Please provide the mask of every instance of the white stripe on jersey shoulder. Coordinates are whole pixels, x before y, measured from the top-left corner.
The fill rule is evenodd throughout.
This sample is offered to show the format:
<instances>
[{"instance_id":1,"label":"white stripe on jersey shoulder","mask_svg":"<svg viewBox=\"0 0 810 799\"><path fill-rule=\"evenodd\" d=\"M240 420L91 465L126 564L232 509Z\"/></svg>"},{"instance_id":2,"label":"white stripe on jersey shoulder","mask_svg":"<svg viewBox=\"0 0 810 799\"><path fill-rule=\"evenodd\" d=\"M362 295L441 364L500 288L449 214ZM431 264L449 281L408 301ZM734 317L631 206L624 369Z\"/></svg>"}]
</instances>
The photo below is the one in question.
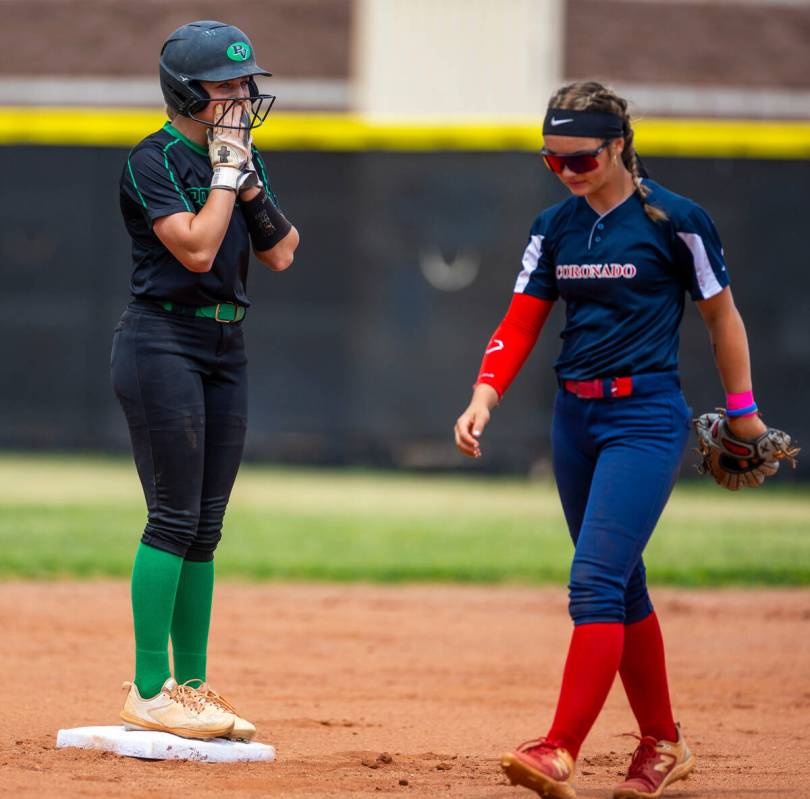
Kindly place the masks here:
<instances>
[{"instance_id":1,"label":"white stripe on jersey shoulder","mask_svg":"<svg viewBox=\"0 0 810 799\"><path fill-rule=\"evenodd\" d=\"M532 235L522 257L522 264L523 268L519 274L514 289L514 293L524 293L530 279L531 275L537 268L542 251L542 242L545 236L539 235Z\"/></svg>"},{"instance_id":2,"label":"white stripe on jersey shoulder","mask_svg":"<svg viewBox=\"0 0 810 799\"><path fill-rule=\"evenodd\" d=\"M677 235L685 242L692 255L695 273L700 291L703 299L708 299L721 292L723 288L717 280L702 239L699 234L683 232L678 231Z\"/></svg>"}]
</instances>

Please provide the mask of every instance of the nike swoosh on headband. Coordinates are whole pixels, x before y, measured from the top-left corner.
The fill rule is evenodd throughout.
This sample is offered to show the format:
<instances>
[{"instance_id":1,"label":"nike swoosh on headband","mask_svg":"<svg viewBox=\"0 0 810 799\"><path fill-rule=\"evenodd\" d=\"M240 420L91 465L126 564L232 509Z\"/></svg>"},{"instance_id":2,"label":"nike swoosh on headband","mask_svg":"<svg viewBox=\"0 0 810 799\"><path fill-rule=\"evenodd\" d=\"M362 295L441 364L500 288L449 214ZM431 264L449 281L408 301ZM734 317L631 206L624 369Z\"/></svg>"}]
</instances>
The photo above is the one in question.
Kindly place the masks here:
<instances>
[{"instance_id":1,"label":"nike swoosh on headband","mask_svg":"<svg viewBox=\"0 0 810 799\"><path fill-rule=\"evenodd\" d=\"M485 354L490 354L504 349L504 345L503 341L497 339L493 339L492 346L485 350Z\"/></svg>"},{"instance_id":2,"label":"nike swoosh on headband","mask_svg":"<svg viewBox=\"0 0 810 799\"><path fill-rule=\"evenodd\" d=\"M552 117L549 123L553 126L556 126L574 121L573 118L559 119Z\"/></svg>"}]
</instances>

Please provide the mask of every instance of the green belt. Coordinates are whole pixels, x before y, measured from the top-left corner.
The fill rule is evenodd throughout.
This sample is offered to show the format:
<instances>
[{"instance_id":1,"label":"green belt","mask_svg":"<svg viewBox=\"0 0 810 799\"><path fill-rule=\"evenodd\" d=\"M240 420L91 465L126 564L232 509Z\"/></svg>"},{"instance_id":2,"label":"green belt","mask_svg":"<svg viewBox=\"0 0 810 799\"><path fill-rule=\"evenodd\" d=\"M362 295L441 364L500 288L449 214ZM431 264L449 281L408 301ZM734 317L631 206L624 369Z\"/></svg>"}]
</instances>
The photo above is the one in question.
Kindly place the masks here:
<instances>
[{"instance_id":1,"label":"green belt","mask_svg":"<svg viewBox=\"0 0 810 799\"><path fill-rule=\"evenodd\" d=\"M167 301L160 303L164 310L175 312L194 317L211 319L223 323L239 322L245 317L246 309L242 306L232 303L222 303L210 306L183 306Z\"/></svg>"}]
</instances>

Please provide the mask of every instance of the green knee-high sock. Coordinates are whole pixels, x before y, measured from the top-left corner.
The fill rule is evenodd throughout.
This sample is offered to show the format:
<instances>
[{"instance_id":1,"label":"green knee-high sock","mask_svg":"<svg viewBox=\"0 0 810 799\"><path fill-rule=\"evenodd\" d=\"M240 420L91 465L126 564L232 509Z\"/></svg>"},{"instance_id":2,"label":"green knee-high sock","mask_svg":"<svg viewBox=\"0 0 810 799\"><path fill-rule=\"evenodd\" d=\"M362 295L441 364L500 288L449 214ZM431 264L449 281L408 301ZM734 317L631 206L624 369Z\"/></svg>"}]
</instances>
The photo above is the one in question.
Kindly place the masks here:
<instances>
[{"instance_id":1,"label":"green knee-high sock","mask_svg":"<svg viewBox=\"0 0 810 799\"><path fill-rule=\"evenodd\" d=\"M181 557L141 543L136 554L132 575L131 590L136 652L136 665L134 681L142 697L150 698L156 695L170 674L168 652L169 635L178 582L183 562Z\"/></svg>"},{"instance_id":2,"label":"green knee-high sock","mask_svg":"<svg viewBox=\"0 0 810 799\"><path fill-rule=\"evenodd\" d=\"M207 649L211 612L214 581L214 560L202 562L185 560L183 564L175 602L171 630L172 648L175 678L179 684L192 679L206 681Z\"/></svg>"}]
</instances>

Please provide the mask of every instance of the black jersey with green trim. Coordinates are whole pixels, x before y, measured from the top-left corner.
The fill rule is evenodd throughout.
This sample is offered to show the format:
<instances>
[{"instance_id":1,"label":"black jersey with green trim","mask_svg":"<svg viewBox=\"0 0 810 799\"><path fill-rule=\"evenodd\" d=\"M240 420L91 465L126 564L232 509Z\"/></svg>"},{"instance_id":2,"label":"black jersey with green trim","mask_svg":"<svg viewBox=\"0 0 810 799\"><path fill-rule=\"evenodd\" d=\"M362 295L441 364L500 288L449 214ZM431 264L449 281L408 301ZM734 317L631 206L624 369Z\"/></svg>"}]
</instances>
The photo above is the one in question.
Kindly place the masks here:
<instances>
[{"instance_id":1,"label":"black jersey with green trim","mask_svg":"<svg viewBox=\"0 0 810 799\"><path fill-rule=\"evenodd\" d=\"M131 236L133 268L130 285L131 294L138 299L168 300L185 305L203 306L232 301L247 307L246 284L251 246L247 226L238 202L231 217L225 236L209 272L195 273L188 270L177 260L154 233L153 224L159 218L181 212L197 213L207 200L213 174L207 150L184 136L167 122L162 129L146 137L129 154L120 180L120 205L126 228ZM262 179L270 191L263 162L254 147L253 158Z\"/></svg>"}]
</instances>

